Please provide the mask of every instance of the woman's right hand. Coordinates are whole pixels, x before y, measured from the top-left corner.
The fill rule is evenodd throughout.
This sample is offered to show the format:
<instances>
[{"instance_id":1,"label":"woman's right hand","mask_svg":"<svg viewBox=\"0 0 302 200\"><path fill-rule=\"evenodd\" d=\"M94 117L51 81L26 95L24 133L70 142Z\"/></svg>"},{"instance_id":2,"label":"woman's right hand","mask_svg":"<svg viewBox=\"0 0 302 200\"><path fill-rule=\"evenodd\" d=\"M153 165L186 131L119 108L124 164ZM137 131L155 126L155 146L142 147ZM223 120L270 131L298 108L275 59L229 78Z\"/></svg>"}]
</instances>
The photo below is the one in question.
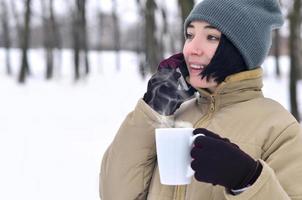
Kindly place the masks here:
<instances>
[{"instance_id":1,"label":"woman's right hand","mask_svg":"<svg viewBox=\"0 0 302 200\"><path fill-rule=\"evenodd\" d=\"M151 78L148 83L147 91L144 96L143 99L147 104L160 114L168 116L173 114L179 108L182 103L193 95L195 91L192 87L187 91L180 89L179 84L179 78L181 77L181 73L177 72L176 68L186 68L184 63L182 54L176 54L167 59L162 61L159 66L157 71Z\"/></svg>"}]
</instances>

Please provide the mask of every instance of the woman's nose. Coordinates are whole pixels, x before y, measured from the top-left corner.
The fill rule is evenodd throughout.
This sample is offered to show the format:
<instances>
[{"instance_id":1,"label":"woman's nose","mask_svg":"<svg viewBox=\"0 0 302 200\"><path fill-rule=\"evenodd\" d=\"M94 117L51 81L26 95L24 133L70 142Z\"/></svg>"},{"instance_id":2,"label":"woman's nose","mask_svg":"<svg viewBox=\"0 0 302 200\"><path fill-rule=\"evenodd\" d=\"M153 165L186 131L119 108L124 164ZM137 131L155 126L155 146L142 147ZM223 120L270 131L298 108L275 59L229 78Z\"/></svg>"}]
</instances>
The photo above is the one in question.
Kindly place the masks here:
<instances>
[{"instance_id":1,"label":"woman's nose","mask_svg":"<svg viewBox=\"0 0 302 200\"><path fill-rule=\"evenodd\" d=\"M203 54L204 52L203 46L202 43L203 43L199 38L199 40L197 39L195 40L193 40L191 44L192 45L191 48L191 52L193 55L197 55L199 56Z\"/></svg>"},{"instance_id":2,"label":"woman's nose","mask_svg":"<svg viewBox=\"0 0 302 200\"><path fill-rule=\"evenodd\" d=\"M202 50L198 47L192 49L192 54L195 55L199 55L197 56L202 55Z\"/></svg>"}]
</instances>

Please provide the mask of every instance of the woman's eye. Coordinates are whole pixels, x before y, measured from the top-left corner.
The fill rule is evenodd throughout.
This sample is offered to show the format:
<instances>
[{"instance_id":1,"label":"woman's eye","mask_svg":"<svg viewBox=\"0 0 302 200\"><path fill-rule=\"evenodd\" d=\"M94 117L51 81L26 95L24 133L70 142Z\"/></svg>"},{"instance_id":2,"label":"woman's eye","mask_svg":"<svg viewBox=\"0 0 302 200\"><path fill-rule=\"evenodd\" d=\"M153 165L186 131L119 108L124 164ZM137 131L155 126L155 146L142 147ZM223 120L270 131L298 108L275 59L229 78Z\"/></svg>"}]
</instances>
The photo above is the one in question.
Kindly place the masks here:
<instances>
[{"instance_id":1,"label":"woman's eye","mask_svg":"<svg viewBox=\"0 0 302 200\"><path fill-rule=\"evenodd\" d=\"M193 34L189 33L186 33L185 35L185 39L192 39L193 38Z\"/></svg>"},{"instance_id":2,"label":"woman's eye","mask_svg":"<svg viewBox=\"0 0 302 200\"><path fill-rule=\"evenodd\" d=\"M207 38L208 40L213 41L219 41L220 39L220 37L217 37L213 35L208 35Z\"/></svg>"}]
</instances>

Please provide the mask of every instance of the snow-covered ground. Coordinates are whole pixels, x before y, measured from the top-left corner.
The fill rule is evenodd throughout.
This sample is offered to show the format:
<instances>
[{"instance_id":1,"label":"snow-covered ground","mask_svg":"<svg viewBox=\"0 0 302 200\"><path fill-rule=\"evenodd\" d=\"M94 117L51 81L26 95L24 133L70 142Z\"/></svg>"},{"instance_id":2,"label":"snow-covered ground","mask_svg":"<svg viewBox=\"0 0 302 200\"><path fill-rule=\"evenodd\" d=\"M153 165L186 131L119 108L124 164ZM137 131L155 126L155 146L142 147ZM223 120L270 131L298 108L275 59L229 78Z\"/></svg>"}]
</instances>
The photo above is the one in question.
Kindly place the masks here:
<instances>
[{"instance_id":1,"label":"snow-covered ground","mask_svg":"<svg viewBox=\"0 0 302 200\"><path fill-rule=\"evenodd\" d=\"M90 53L91 69L91 74L87 80L74 84L72 80L72 74L71 55L69 51L64 51L60 78L48 82L43 80L44 67L42 50L32 50L30 57L33 76L29 78L26 85L18 85L15 78L5 76L3 50L0 49L0 60L3 66L0 70L0 92L1 96L0 115L0 199L7 200L17 200L21 199L36 200L98 200L98 177L101 159L105 150L112 140L120 124L128 112L132 110L138 100L145 92L147 80L142 80L138 74L136 54L129 52L123 52L121 56L121 70L116 72L115 59L115 53L107 52L100 54L94 52ZM277 100L287 108L289 108L288 97L288 81L286 75L288 71L288 58L281 58L283 77L279 80L273 77L274 64L272 59L268 59L264 65L265 76L264 91L265 95ZM14 49L13 56L14 73L16 73L19 65L19 53ZM300 92L299 100L300 108L302 108L302 96ZM300 82L298 91L302 90L302 83Z\"/></svg>"}]
</instances>

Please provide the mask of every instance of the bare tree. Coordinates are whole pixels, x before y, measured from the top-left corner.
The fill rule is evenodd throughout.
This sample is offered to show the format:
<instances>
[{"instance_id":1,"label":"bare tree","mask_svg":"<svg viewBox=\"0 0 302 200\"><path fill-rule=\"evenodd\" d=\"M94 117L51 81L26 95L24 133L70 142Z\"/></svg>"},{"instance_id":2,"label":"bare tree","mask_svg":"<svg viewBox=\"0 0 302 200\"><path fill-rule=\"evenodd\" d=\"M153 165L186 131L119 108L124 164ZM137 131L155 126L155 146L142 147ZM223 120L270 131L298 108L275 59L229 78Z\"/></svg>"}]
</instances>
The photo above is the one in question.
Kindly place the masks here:
<instances>
[{"instance_id":1,"label":"bare tree","mask_svg":"<svg viewBox=\"0 0 302 200\"><path fill-rule=\"evenodd\" d=\"M168 16L169 14L167 13L168 11L165 0L164 2L163 0L162 5L162 15L164 27L163 26L163 31L162 31L167 47L169 47L170 52L176 53L176 39L174 37L173 31L171 31L171 27L168 22ZM164 49L163 52L164 53L166 53ZM167 39L168 41L168 42L166 41Z\"/></svg>"},{"instance_id":2,"label":"bare tree","mask_svg":"<svg viewBox=\"0 0 302 200\"><path fill-rule=\"evenodd\" d=\"M114 32L113 37L114 35L114 49L116 53L116 69L119 70L120 68L120 36L119 21L117 13L117 4L116 0L112 0L112 14L113 20Z\"/></svg>"},{"instance_id":3,"label":"bare tree","mask_svg":"<svg viewBox=\"0 0 302 200\"><path fill-rule=\"evenodd\" d=\"M75 73L74 80L76 81L80 79L82 75L88 75L89 71L88 52L87 36L86 21L86 0L76 0L76 9L73 10L72 15L72 22L73 20L72 27L73 42L74 48L74 55Z\"/></svg>"},{"instance_id":4,"label":"bare tree","mask_svg":"<svg viewBox=\"0 0 302 200\"><path fill-rule=\"evenodd\" d=\"M45 51L46 59L46 71L45 75L46 79L50 79L53 77L54 69L55 53L55 49L56 47L60 49L61 49L61 45L59 32L58 29L58 25L55 18L53 6L53 0L47 0L49 1L41 0L42 9L43 25L44 35L43 35Z\"/></svg>"},{"instance_id":5,"label":"bare tree","mask_svg":"<svg viewBox=\"0 0 302 200\"><path fill-rule=\"evenodd\" d=\"M53 34L51 31L50 21L50 17L49 8L52 6L49 4L53 3L51 1L47 3L45 0L41 0L42 11L43 25L43 40L45 50L46 62L46 79L48 79L52 78L53 74L53 60L54 62L53 55L53 42L52 38Z\"/></svg>"},{"instance_id":6,"label":"bare tree","mask_svg":"<svg viewBox=\"0 0 302 200\"><path fill-rule=\"evenodd\" d=\"M21 83L25 83L27 74L29 73L29 67L28 58L28 54L27 56L30 40L30 28L31 4L31 0L25 0L25 7L26 9L24 19L24 31L22 32L23 34L21 39L22 57L22 62L18 80L20 84Z\"/></svg>"},{"instance_id":7,"label":"bare tree","mask_svg":"<svg viewBox=\"0 0 302 200\"><path fill-rule=\"evenodd\" d=\"M141 50L145 49L145 41L143 32L139 30L144 30L145 28L145 21L140 19L137 25L137 29L139 29L135 32L136 34L136 39L137 37L136 44L136 51L139 63L139 74L143 77L141 78L145 78L147 72L146 65L146 58L145 60L146 54L141 52L143 51ZM143 3L142 4L141 0L136 0L137 8L139 16L144 16L145 10Z\"/></svg>"},{"instance_id":8,"label":"bare tree","mask_svg":"<svg viewBox=\"0 0 302 200\"><path fill-rule=\"evenodd\" d=\"M301 38L300 34L301 26L301 0L294 0L293 5L293 7L289 15L290 33L289 43L290 57L290 85L289 83L290 89L290 93L291 111L294 117L299 121L300 121L299 111L297 101L297 82L301 68L302 63L301 60Z\"/></svg>"},{"instance_id":9,"label":"bare tree","mask_svg":"<svg viewBox=\"0 0 302 200\"><path fill-rule=\"evenodd\" d=\"M102 59L101 55L103 48L103 44L102 40L104 28L104 24L102 7L102 3L100 0L97 9L97 32L98 38L96 47L99 55L98 58L98 72L102 73L103 72Z\"/></svg>"},{"instance_id":10,"label":"bare tree","mask_svg":"<svg viewBox=\"0 0 302 200\"><path fill-rule=\"evenodd\" d=\"M80 56L80 48L79 35L80 33L77 14L75 10L73 10L71 14L72 14L72 36L73 40L74 62L74 80L76 81L80 79L80 62L79 64Z\"/></svg>"},{"instance_id":11,"label":"bare tree","mask_svg":"<svg viewBox=\"0 0 302 200\"><path fill-rule=\"evenodd\" d=\"M98 30L97 28L98 35L98 39L99 37L98 42L97 49L101 52L103 50L102 37L103 36L105 31L104 32L105 22L105 15L102 10L102 5L101 1L100 1L98 9L98 16L97 14L98 18Z\"/></svg>"},{"instance_id":12,"label":"bare tree","mask_svg":"<svg viewBox=\"0 0 302 200\"><path fill-rule=\"evenodd\" d=\"M9 23L8 8L6 1L2 0L1 3L1 22L3 34L4 45L6 50L5 57L6 67L6 71L8 75L11 75L12 71L11 73L10 55L11 40L10 39L10 31L8 21Z\"/></svg>"},{"instance_id":13,"label":"bare tree","mask_svg":"<svg viewBox=\"0 0 302 200\"><path fill-rule=\"evenodd\" d=\"M178 0L178 2L181 12L182 24L184 24L186 17L187 17L194 6L194 0ZM184 31L182 27L181 31L181 35L183 39L183 43L184 43L184 39L183 35Z\"/></svg>"},{"instance_id":14,"label":"bare tree","mask_svg":"<svg viewBox=\"0 0 302 200\"><path fill-rule=\"evenodd\" d=\"M82 33L81 42L82 52L83 50L84 56L83 54L85 65L85 75L89 75L88 74L90 70L89 68L88 55L88 47L87 32L87 28L86 11L86 0L78 0L78 7L80 12L81 20Z\"/></svg>"},{"instance_id":15,"label":"bare tree","mask_svg":"<svg viewBox=\"0 0 302 200\"><path fill-rule=\"evenodd\" d=\"M176 43L178 43L175 38L172 29L171 31L171 27L168 21L168 15L169 15L167 7L165 1L162 1L159 8L161 12L163 28L162 26L161 31L160 43L161 53L160 55L164 55L166 53L171 53L169 52L175 53L177 48L176 47ZM177 30L179 30L178 28Z\"/></svg>"},{"instance_id":16,"label":"bare tree","mask_svg":"<svg viewBox=\"0 0 302 200\"><path fill-rule=\"evenodd\" d=\"M52 33L53 33L52 38L53 46L52 44L54 55L54 60L55 68L60 68L61 64L62 50L62 41L60 33L60 27L55 16L54 8L53 4L54 2L53 0L49 0L49 5L50 21L50 25ZM57 52L56 50L57 48Z\"/></svg>"},{"instance_id":17,"label":"bare tree","mask_svg":"<svg viewBox=\"0 0 302 200\"><path fill-rule=\"evenodd\" d=\"M160 10L163 24L161 29L160 31L159 46L159 50L160 54L159 55L163 56L166 50L165 45L166 42L168 38L168 27L167 14L165 5L161 5L159 9ZM162 59L161 57L160 59Z\"/></svg>"},{"instance_id":18,"label":"bare tree","mask_svg":"<svg viewBox=\"0 0 302 200\"><path fill-rule=\"evenodd\" d=\"M19 47L23 46L21 41L23 40L19 39L22 37L23 33L22 34L23 30L22 29L20 17L18 12L16 8L18 7L15 5L15 1L9 1L15 23L15 24L17 31L17 36L16 38L18 39Z\"/></svg>"},{"instance_id":19,"label":"bare tree","mask_svg":"<svg viewBox=\"0 0 302 200\"><path fill-rule=\"evenodd\" d=\"M158 41L156 35L156 31L157 31L156 27L155 18L155 11L157 7L156 2L153 0L148 0L146 1L145 14L145 45L146 51L145 49L146 55L146 64L148 69L153 73L156 71L158 63L160 58Z\"/></svg>"}]
</instances>

